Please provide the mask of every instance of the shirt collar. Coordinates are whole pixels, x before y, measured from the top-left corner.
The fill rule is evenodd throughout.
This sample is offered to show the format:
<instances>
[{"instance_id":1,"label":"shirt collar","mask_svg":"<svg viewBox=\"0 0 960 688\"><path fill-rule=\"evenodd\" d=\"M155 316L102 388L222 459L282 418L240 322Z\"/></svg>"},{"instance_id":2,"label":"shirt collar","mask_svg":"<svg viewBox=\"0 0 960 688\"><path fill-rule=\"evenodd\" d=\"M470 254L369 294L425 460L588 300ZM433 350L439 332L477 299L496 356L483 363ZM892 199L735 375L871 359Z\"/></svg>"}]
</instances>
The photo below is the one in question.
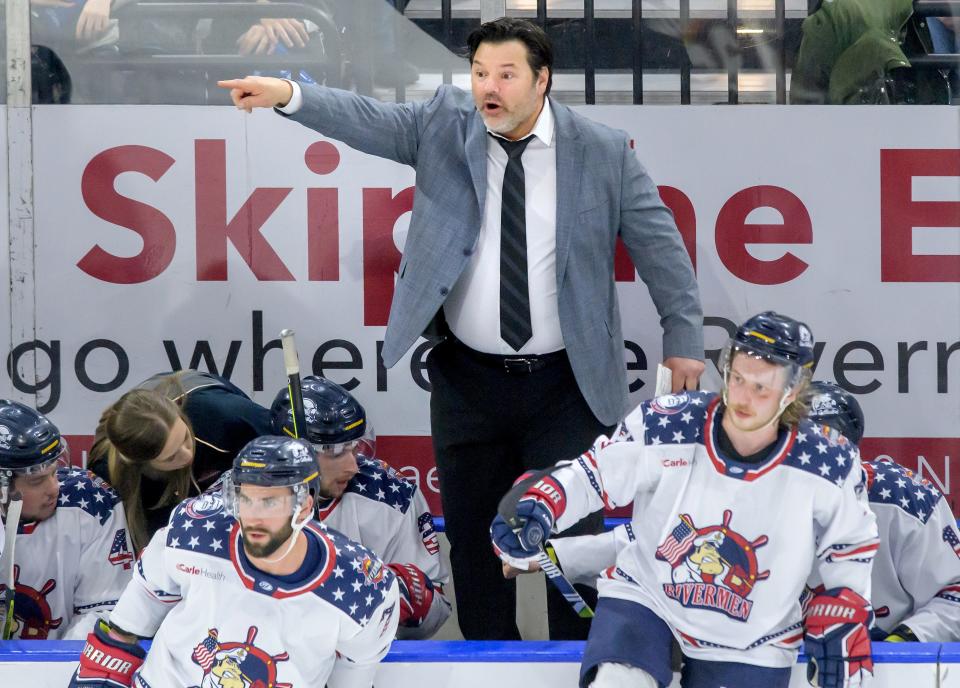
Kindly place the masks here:
<instances>
[{"instance_id":1,"label":"shirt collar","mask_svg":"<svg viewBox=\"0 0 960 688\"><path fill-rule=\"evenodd\" d=\"M555 129L553 115L549 97L545 97L544 104L532 130L525 138L534 136L541 140L548 148L552 145ZM487 128L488 133L496 137L506 139L503 136Z\"/></svg>"}]
</instances>

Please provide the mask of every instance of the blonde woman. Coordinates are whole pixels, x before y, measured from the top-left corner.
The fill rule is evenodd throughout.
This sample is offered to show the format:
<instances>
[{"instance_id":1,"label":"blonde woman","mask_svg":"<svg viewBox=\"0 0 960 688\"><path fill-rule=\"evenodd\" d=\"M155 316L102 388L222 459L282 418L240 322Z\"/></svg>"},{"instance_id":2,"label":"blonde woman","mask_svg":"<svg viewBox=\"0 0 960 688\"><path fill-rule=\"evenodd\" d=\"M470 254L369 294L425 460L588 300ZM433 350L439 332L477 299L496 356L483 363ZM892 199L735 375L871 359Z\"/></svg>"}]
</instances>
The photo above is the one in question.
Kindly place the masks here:
<instances>
[{"instance_id":1,"label":"blonde woman","mask_svg":"<svg viewBox=\"0 0 960 688\"><path fill-rule=\"evenodd\" d=\"M241 390L223 377L189 370L156 375L123 395L102 413L90 455L90 469L110 483L123 499L130 535L135 551L143 550L154 532L167 524L170 512L182 500L198 494L216 480L246 443L259 436L270 434L270 411L254 402Z\"/></svg>"}]
</instances>

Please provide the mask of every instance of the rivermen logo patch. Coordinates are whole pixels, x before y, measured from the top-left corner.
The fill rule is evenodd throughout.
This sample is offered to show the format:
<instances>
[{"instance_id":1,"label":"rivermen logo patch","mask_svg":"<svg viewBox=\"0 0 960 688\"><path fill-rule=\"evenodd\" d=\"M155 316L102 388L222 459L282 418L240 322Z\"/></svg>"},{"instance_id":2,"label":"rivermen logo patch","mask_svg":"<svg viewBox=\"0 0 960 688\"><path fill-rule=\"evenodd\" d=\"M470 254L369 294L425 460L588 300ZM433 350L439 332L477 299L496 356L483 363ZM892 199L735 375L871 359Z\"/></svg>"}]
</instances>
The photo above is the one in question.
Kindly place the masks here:
<instances>
[{"instance_id":1,"label":"rivermen logo patch","mask_svg":"<svg viewBox=\"0 0 960 688\"><path fill-rule=\"evenodd\" d=\"M756 549L767 543L768 537L763 535L751 541L729 527L733 512L725 509L722 524L697 528L688 514L681 514L679 523L656 550L656 558L670 565L672 583L662 585L665 595L685 607L719 612L736 621L746 622L749 618L753 603L748 598L756 583L769 577L770 571L759 571Z\"/></svg>"}]
</instances>

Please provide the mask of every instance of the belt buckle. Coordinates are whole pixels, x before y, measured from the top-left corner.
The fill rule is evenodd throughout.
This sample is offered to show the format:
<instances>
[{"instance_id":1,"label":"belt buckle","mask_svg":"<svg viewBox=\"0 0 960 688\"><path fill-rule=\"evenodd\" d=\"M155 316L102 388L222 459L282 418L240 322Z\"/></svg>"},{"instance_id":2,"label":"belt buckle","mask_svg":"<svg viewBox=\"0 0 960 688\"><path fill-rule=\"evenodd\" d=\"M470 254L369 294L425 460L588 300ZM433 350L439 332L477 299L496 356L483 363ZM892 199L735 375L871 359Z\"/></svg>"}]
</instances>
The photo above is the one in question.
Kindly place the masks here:
<instances>
[{"instance_id":1,"label":"belt buckle","mask_svg":"<svg viewBox=\"0 0 960 688\"><path fill-rule=\"evenodd\" d=\"M503 361L505 370L509 373L523 372L528 373L532 373L534 369L533 365L535 361L533 359L522 357L518 357L516 358L505 358Z\"/></svg>"}]
</instances>

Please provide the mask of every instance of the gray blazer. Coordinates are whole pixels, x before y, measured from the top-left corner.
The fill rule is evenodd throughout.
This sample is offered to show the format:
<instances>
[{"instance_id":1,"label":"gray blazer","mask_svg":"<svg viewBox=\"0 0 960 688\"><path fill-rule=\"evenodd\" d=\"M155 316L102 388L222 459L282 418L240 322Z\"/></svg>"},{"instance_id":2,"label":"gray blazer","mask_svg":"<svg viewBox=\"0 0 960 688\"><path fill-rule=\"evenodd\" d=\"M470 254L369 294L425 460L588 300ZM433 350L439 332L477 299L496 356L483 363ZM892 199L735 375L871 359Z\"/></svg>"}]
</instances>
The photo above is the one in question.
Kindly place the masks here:
<instances>
[{"instance_id":1,"label":"gray blazer","mask_svg":"<svg viewBox=\"0 0 960 688\"><path fill-rule=\"evenodd\" d=\"M556 262L560 324L565 346L580 390L597 418L606 425L616 424L628 409L622 330L613 270L616 237L621 236L658 310L663 331L664 357L677 356L699 359L703 357L702 315L695 275L670 211L663 205L655 185L629 147L627 134L593 122L551 99L556 125L557 191ZM470 94L452 86L441 86L429 102L390 104L339 90L301 83L303 107L289 118L365 153L408 164L416 169L416 186L412 217L391 308L382 355L388 368L396 363L428 327L469 260L479 235L485 201L487 132Z\"/></svg>"}]
</instances>

